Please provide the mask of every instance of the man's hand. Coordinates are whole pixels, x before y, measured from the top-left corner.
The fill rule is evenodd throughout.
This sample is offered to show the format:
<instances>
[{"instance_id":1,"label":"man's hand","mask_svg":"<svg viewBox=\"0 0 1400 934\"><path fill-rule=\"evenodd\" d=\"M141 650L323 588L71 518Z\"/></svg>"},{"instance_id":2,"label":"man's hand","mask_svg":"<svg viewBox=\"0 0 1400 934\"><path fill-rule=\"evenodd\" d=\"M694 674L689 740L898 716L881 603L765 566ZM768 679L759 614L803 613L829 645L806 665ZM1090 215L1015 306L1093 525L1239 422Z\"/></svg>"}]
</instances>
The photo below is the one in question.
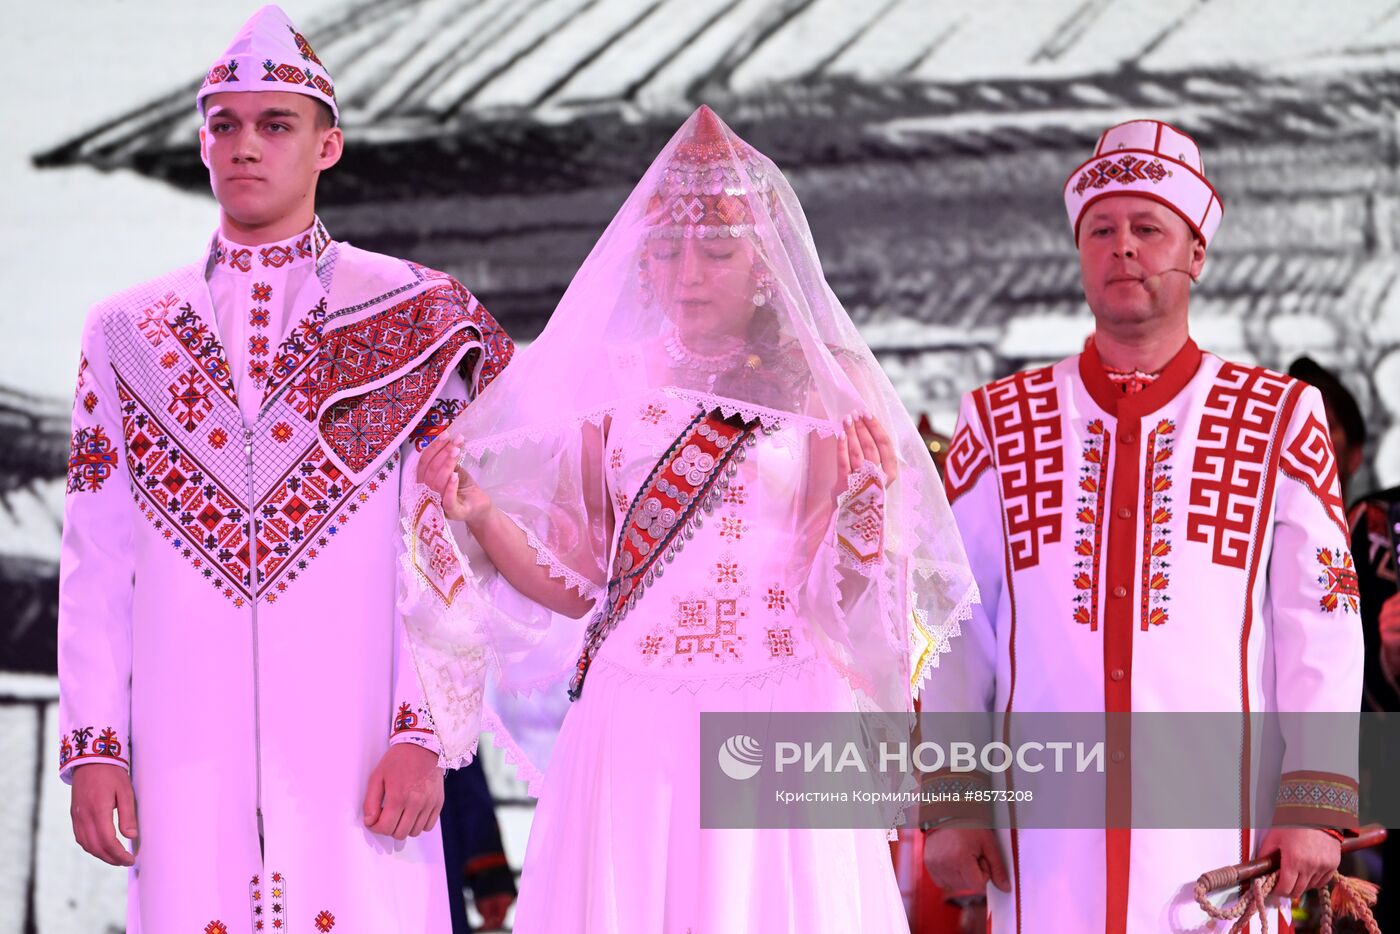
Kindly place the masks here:
<instances>
[{"instance_id":1,"label":"man's hand","mask_svg":"<svg viewBox=\"0 0 1400 934\"><path fill-rule=\"evenodd\" d=\"M1281 827L1270 830L1260 845L1258 852L1259 857L1265 857L1275 852L1280 853L1280 868L1277 883L1271 895L1296 901L1308 890L1318 887L1328 880L1339 865L1341 854L1341 844L1336 838L1317 828Z\"/></svg>"},{"instance_id":2,"label":"man's hand","mask_svg":"<svg viewBox=\"0 0 1400 934\"><path fill-rule=\"evenodd\" d=\"M1400 592L1388 598L1382 605L1379 617L1379 626L1381 659L1383 671L1393 681L1400 681Z\"/></svg>"},{"instance_id":3,"label":"man's hand","mask_svg":"<svg viewBox=\"0 0 1400 934\"><path fill-rule=\"evenodd\" d=\"M503 929L507 912L514 900L514 896L506 892L475 899L474 903L483 920L479 931L494 931Z\"/></svg>"},{"instance_id":4,"label":"man's hand","mask_svg":"<svg viewBox=\"0 0 1400 934\"><path fill-rule=\"evenodd\" d=\"M1003 891L1009 891L1009 880L995 832L989 829L973 829L944 826L925 835L923 851L924 866L933 880L947 896L983 892L989 881Z\"/></svg>"},{"instance_id":5,"label":"man's hand","mask_svg":"<svg viewBox=\"0 0 1400 934\"><path fill-rule=\"evenodd\" d=\"M432 829L436 824L444 799L443 771L439 768L437 754L412 743L400 743L391 746L370 775L364 803L364 824L370 831L402 840Z\"/></svg>"},{"instance_id":6,"label":"man's hand","mask_svg":"<svg viewBox=\"0 0 1400 934\"><path fill-rule=\"evenodd\" d=\"M128 772L120 766L99 762L78 765L72 773L70 813L75 839L86 852L112 865L129 866L134 864L134 854L119 842L113 828L113 809L117 814L117 824L126 840L135 840L138 832L134 791Z\"/></svg>"}]
</instances>

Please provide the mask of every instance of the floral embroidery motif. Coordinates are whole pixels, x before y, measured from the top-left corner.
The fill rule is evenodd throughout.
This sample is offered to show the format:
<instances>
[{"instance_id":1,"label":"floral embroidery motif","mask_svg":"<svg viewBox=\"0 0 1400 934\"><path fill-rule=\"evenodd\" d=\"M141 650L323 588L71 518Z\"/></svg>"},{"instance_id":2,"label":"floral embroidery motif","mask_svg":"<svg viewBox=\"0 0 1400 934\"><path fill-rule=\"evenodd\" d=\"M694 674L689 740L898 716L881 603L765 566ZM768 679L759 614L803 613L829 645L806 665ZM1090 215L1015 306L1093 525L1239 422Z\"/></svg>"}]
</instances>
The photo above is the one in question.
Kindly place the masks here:
<instances>
[{"instance_id":1,"label":"floral embroidery motif","mask_svg":"<svg viewBox=\"0 0 1400 934\"><path fill-rule=\"evenodd\" d=\"M168 292L164 297L141 311L136 325L139 332L155 347L159 347L164 340L167 329L167 319L170 313L178 304L178 296L173 292Z\"/></svg>"},{"instance_id":2,"label":"floral embroidery motif","mask_svg":"<svg viewBox=\"0 0 1400 934\"><path fill-rule=\"evenodd\" d=\"M767 641L770 657L775 658L793 657L795 653L795 648L791 627L771 627L766 630Z\"/></svg>"},{"instance_id":3,"label":"floral embroidery motif","mask_svg":"<svg viewBox=\"0 0 1400 934\"><path fill-rule=\"evenodd\" d=\"M271 428L270 435L273 440L279 443L286 443L290 441L294 434L291 425L284 421L279 421Z\"/></svg>"},{"instance_id":4,"label":"floral embroidery motif","mask_svg":"<svg viewBox=\"0 0 1400 934\"><path fill-rule=\"evenodd\" d=\"M744 519L730 516L725 516L721 518L718 535L727 542L732 543L742 539L745 528Z\"/></svg>"},{"instance_id":5,"label":"floral embroidery motif","mask_svg":"<svg viewBox=\"0 0 1400 934\"><path fill-rule=\"evenodd\" d=\"M1074 582L1076 592L1073 598L1073 618L1076 623L1088 625L1093 632L1098 628L1099 569L1103 529L1102 525L1107 484L1109 439L1110 435L1101 419L1094 419L1088 425L1083 451L1084 464L1080 472L1076 517L1079 523L1074 550L1076 556Z\"/></svg>"},{"instance_id":6,"label":"floral embroidery motif","mask_svg":"<svg viewBox=\"0 0 1400 934\"><path fill-rule=\"evenodd\" d=\"M658 406L649 402L641 412L640 420L657 426L667 414L667 409L662 406Z\"/></svg>"},{"instance_id":7,"label":"floral embroidery motif","mask_svg":"<svg viewBox=\"0 0 1400 934\"><path fill-rule=\"evenodd\" d=\"M724 505L744 505L747 500L747 494L743 483L731 484L724 492L721 501Z\"/></svg>"},{"instance_id":8,"label":"floral embroidery motif","mask_svg":"<svg viewBox=\"0 0 1400 934\"><path fill-rule=\"evenodd\" d=\"M250 884L250 901L254 931L285 931L288 913L285 881L282 874L275 872L269 875L265 899L264 889L259 876L253 875Z\"/></svg>"},{"instance_id":9,"label":"floral embroidery motif","mask_svg":"<svg viewBox=\"0 0 1400 934\"><path fill-rule=\"evenodd\" d=\"M1146 460L1143 484L1143 509L1144 517L1141 593L1141 629L1146 632L1151 626L1166 624L1169 615L1165 605L1170 599L1167 590L1170 579L1170 563L1167 559L1173 549L1168 535L1172 514L1172 483L1170 458L1173 454L1175 422L1163 418L1149 434L1146 445Z\"/></svg>"},{"instance_id":10,"label":"floral embroidery motif","mask_svg":"<svg viewBox=\"0 0 1400 934\"><path fill-rule=\"evenodd\" d=\"M118 466L118 455L104 428L100 425L89 428L80 428L73 434L70 450L67 489L69 493L98 491Z\"/></svg>"},{"instance_id":11,"label":"floral embroidery motif","mask_svg":"<svg viewBox=\"0 0 1400 934\"><path fill-rule=\"evenodd\" d=\"M215 427L209 434L207 440L211 447L216 450L220 450L225 446L229 439L227 432L222 427Z\"/></svg>"},{"instance_id":12,"label":"floral embroidery motif","mask_svg":"<svg viewBox=\"0 0 1400 934\"><path fill-rule=\"evenodd\" d=\"M432 733L431 719L426 709L421 706L415 706L403 701L398 707L394 717L391 732L391 737L404 733L413 732Z\"/></svg>"},{"instance_id":13,"label":"floral embroidery motif","mask_svg":"<svg viewBox=\"0 0 1400 934\"><path fill-rule=\"evenodd\" d=\"M1317 580L1324 590L1324 595L1318 603L1325 612L1334 613L1339 609L1344 613L1359 613L1359 583L1352 556L1347 548L1335 549L1318 549L1317 560L1323 569Z\"/></svg>"},{"instance_id":14,"label":"floral embroidery motif","mask_svg":"<svg viewBox=\"0 0 1400 934\"><path fill-rule=\"evenodd\" d=\"M212 388L196 366L192 366L166 389L172 398L166 409L186 431L193 431L214 407L209 397Z\"/></svg>"},{"instance_id":15,"label":"floral embroidery motif","mask_svg":"<svg viewBox=\"0 0 1400 934\"><path fill-rule=\"evenodd\" d=\"M785 590L776 585L768 589L765 598L765 602L768 609L775 612L783 612L787 607L788 602Z\"/></svg>"},{"instance_id":16,"label":"floral embroidery motif","mask_svg":"<svg viewBox=\"0 0 1400 934\"><path fill-rule=\"evenodd\" d=\"M623 452L620 447L616 447L611 450L609 458L609 468L614 471L620 471L623 461Z\"/></svg>"},{"instance_id":17,"label":"floral embroidery motif","mask_svg":"<svg viewBox=\"0 0 1400 934\"><path fill-rule=\"evenodd\" d=\"M1150 160L1126 153L1116 160L1103 159L1086 169L1076 182L1075 193L1082 195L1087 188L1102 189L1112 182L1127 186L1142 181L1149 181L1154 185L1172 175L1172 171L1168 169L1156 158Z\"/></svg>"},{"instance_id":18,"label":"floral embroidery motif","mask_svg":"<svg viewBox=\"0 0 1400 934\"><path fill-rule=\"evenodd\" d=\"M82 404L85 411L90 415L95 411L99 401L97 395L92 391L88 391L82 399Z\"/></svg>"},{"instance_id":19,"label":"floral embroidery motif","mask_svg":"<svg viewBox=\"0 0 1400 934\"><path fill-rule=\"evenodd\" d=\"M326 910L322 910L313 921L317 930L323 934L332 930L335 924L335 916Z\"/></svg>"},{"instance_id":20,"label":"floral embroidery motif","mask_svg":"<svg viewBox=\"0 0 1400 934\"><path fill-rule=\"evenodd\" d=\"M423 451L452 424L453 420L468 406L466 400L441 398L434 402L424 417L409 435L416 450Z\"/></svg>"},{"instance_id":21,"label":"floral embroidery motif","mask_svg":"<svg viewBox=\"0 0 1400 934\"><path fill-rule=\"evenodd\" d=\"M104 727L94 740L95 727L86 726L77 728L60 736L60 768L66 767L70 762L85 758L98 758L116 761L125 765L127 760L123 753L123 745L113 727Z\"/></svg>"},{"instance_id":22,"label":"floral embroidery motif","mask_svg":"<svg viewBox=\"0 0 1400 934\"><path fill-rule=\"evenodd\" d=\"M729 555L725 555L715 565L715 583L720 585L739 584L745 572L738 563L728 560Z\"/></svg>"}]
</instances>

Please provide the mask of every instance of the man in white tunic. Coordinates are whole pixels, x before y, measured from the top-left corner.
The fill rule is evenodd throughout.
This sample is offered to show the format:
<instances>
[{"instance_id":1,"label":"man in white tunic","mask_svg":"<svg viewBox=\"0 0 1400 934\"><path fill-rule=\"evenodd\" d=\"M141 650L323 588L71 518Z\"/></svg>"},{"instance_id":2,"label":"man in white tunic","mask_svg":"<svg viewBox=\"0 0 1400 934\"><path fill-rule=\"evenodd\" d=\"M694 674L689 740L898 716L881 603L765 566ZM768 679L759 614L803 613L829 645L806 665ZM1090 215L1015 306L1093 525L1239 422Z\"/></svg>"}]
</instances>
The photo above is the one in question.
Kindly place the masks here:
<instances>
[{"instance_id":1,"label":"man in white tunic","mask_svg":"<svg viewBox=\"0 0 1400 934\"><path fill-rule=\"evenodd\" d=\"M1009 376L966 395L947 465L946 486L984 600L964 630L978 658L933 681L924 708L1014 712L1351 712L1359 706L1362 658L1355 575L1325 412L1316 389L1260 367L1233 363L1200 350L1188 335L1188 296L1222 216L1221 200L1207 180L1195 141L1168 124L1141 119L1106 130L1093 156L1072 173L1063 190L1096 331L1083 353L1059 363ZM1107 829L990 831L935 826L926 840L926 865L947 891L988 888L992 929L998 932L1059 932L1072 916L1078 931L1127 932L1197 929L1208 921L1189 896L1189 883L1209 869L1280 850L1283 867L1275 894L1295 898L1337 866L1341 832L1356 826L1355 762L1312 761L1290 746L1278 784L1272 831L1129 829L1136 775L1130 751L1109 754L1104 787ZM1240 752L1240 813L1255 814L1247 734ZM1289 924L1281 907L1263 922L1270 931Z\"/></svg>"},{"instance_id":2,"label":"man in white tunic","mask_svg":"<svg viewBox=\"0 0 1400 934\"><path fill-rule=\"evenodd\" d=\"M200 261L98 303L87 318L76 394L62 557L59 648L62 777L72 784L74 836L86 850L113 864L131 866L128 929L133 932L444 932L450 930L437 813L443 797L438 752L395 604L400 555L399 498L403 469L500 370L513 349L507 337L467 291L444 273L333 241L314 214L316 181L341 155L339 113L330 75L282 11L269 5L253 16L210 71L199 93L201 151L222 214Z\"/></svg>"}]
</instances>

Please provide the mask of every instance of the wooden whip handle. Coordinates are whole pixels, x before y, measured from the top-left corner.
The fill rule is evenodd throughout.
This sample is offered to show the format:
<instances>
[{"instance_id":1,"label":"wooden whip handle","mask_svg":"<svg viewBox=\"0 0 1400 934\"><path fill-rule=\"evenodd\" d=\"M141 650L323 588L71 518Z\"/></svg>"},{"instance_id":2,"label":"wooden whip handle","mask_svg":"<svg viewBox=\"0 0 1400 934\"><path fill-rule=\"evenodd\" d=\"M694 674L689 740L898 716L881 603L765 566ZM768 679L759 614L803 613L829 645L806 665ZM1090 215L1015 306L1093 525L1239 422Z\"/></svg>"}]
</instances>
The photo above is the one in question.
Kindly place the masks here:
<instances>
[{"instance_id":1,"label":"wooden whip handle","mask_svg":"<svg viewBox=\"0 0 1400 934\"><path fill-rule=\"evenodd\" d=\"M1243 883L1279 870L1280 866L1279 853L1275 852L1270 856L1204 873L1199 879L1207 892L1236 887ZM1357 836L1345 838L1341 844L1342 854L1379 845L1386 839L1387 830L1379 825L1371 824L1361 828Z\"/></svg>"}]
</instances>

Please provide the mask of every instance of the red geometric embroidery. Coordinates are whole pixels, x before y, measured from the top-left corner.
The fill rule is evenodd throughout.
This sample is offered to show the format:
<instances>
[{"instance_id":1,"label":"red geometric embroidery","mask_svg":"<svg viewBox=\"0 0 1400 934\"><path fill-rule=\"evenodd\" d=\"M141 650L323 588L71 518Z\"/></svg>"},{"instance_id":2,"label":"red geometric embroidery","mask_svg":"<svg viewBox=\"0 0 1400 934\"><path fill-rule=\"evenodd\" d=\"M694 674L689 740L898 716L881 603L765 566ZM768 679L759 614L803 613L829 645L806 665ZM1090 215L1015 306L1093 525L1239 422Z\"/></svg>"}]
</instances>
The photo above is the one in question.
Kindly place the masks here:
<instances>
[{"instance_id":1,"label":"red geometric embroidery","mask_svg":"<svg viewBox=\"0 0 1400 934\"><path fill-rule=\"evenodd\" d=\"M222 449L230 438L223 428L217 427L209 433L207 440L211 447L216 450Z\"/></svg>"},{"instance_id":2,"label":"red geometric embroidery","mask_svg":"<svg viewBox=\"0 0 1400 934\"><path fill-rule=\"evenodd\" d=\"M207 924L204 930L204 934L228 934L228 929L226 925L216 919Z\"/></svg>"},{"instance_id":3,"label":"red geometric embroidery","mask_svg":"<svg viewBox=\"0 0 1400 934\"><path fill-rule=\"evenodd\" d=\"M735 517L727 516L721 518L719 530L720 537L731 543L742 539L745 528L744 519Z\"/></svg>"},{"instance_id":4,"label":"red geometric embroidery","mask_svg":"<svg viewBox=\"0 0 1400 934\"><path fill-rule=\"evenodd\" d=\"M286 443L290 441L294 435L291 425L284 421L278 421L272 428L270 432L270 436L275 441L279 443Z\"/></svg>"},{"instance_id":5,"label":"red geometric embroidery","mask_svg":"<svg viewBox=\"0 0 1400 934\"><path fill-rule=\"evenodd\" d=\"M93 739L94 730L93 726L83 726L61 735L59 756L61 769L72 761L85 758L102 758L126 764L127 760L122 754L123 745L112 727L106 727Z\"/></svg>"},{"instance_id":6,"label":"red geometric embroidery","mask_svg":"<svg viewBox=\"0 0 1400 934\"><path fill-rule=\"evenodd\" d=\"M1317 560L1324 570L1317 580L1324 590L1324 595L1319 602L1320 608L1332 614L1340 608L1345 613L1359 613L1359 582L1350 551L1345 548L1335 549L1318 549Z\"/></svg>"},{"instance_id":7,"label":"red geometric embroidery","mask_svg":"<svg viewBox=\"0 0 1400 934\"><path fill-rule=\"evenodd\" d=\"M620 470L623 463L623 452L621 448L613 448L610 453L609 460L609 468L614 471Z\"/></svg>"},{"instance_id":8,"label":"red geometric embroidery","mask_svg":"<svg viewBox=\"0 0 1400 934\"><path fill-rule=\"evenodd\" d=\"M138 331L149 340L153 347L158 347L163 340L166 332L169 313L178 303L178 296L173 292L168 292L165 296L141 311L137 324Z\"/></svg>"},{"instance_id":9,"label":"red geometric embroidery","mask_svg":"<svg viewBox=\"0 0 1400 934\"><path fill-rule=\"evenodd\" d=\"M83 398L82 403L84 410L89 414L93 413L98 404L98 398L94 392L88 391Z\"/></svg>"},{"instance_id":10,"label":"red geometric embroidery","mask_svg":"<svg viewBox=\"0 0 1400 934\"><path fill-rule=\"evenodd\" d=\"M691 664L698 655L707 655L717 660L739 659L744 638L738 631L738 623L748 615L739 607L736 599L724 597L710 598L703 597L689 600L677 600L673 654Z\"/></svg>"},{"instance_id":11,"label":"red geometric embroidery","mask_svg":"<svg viewBox=\"0 0 1400 934\"><path fill-rule=\"evenodd\" d=\"M1271 439L1277 427L1277 419L1291 380L1256 367L1225 363L1209 393L1199 425L1187 521L1187 541L1212 545L1214 564L1240 569L1245 569Z\"/></svg>"},{"instance_id":12,"label":"red geometric embroidery","mask_svg":"<svg viewBox=\"0 0 1400 934\"><path fill-rule=\"evenodd\" d=\"M1175 423L1164 418L1149 433L1146 444L1146 460L1143 491L1144 526L1141 572L1141 630L1146 631L1153 625L1162 625L1168 621L1168 612L1164 605L1170 599L1167 592L1170 576L1170 564L1167 558L1172 551L1169 535L1172 498L1170 493L1172 486L1170 459L1173 451Z\"/></svg>"},{"instance_id":13,"label":"red geometric embroidery","mask_svg":"<svg viewBox=\"0 0 1400 934\"><path fill-rule=\"evenodd\" d=\"M1100 418L1088 423L1083 452L1084 465L1081 469L1076 517L1079 523L1075 544L1073 618L1076 623L1088 625L1091 631L1097 631L1099 599L1099 574L1102 545L1104 510L1108 482L1109 452L1111 448L1111 435Z\"/></svg>"},{"instance_id":14,"label":"red geometric embroidery","mask_svg":"<svg viewBox=\"0 0 1400 934\"><path fill-rule=\"evenodd\" d=\"M212 388L197 367L191 366L188 371L178 377L167 389L171 396L171 400L167 407L167 412L187 431L193 431L212 409L213 405L209 397Z\"/></svg>"},{"instance_id":15,"label":"red geometric embroidery","mask_svg":"<svg viewBox=\"0 0 1400 934\"><path fill-rule=\"evenodd\" d=\"M654 658L659 656L660 652L664 645L664 639L659 634L646 634L641 637L638 642L638 646L644 659Z\"/></svg>"},{"instance_id":16,"label":"red geometric embroidery","mask_svg":"<svg viewBox=\"0 0 1400 934\"><path fill-rule=\"evenodd\" d=\"M367 466L400 437L435 395L445 370L456 361L464 344L480 341L482 348L469 350L461 371L477 373L474 392L481 392L509 361L514 345L489 315L460 285L449 279L398 305L325 336L317 366L307 369L293 392L307 397L307 411L319 411L321 399L347 394L321 414L319 433L345 464L357 471ZM359 388L398 371L406 372L393 382L357 395L350 394ZM408 370L407 365L437 345L427 360ZM442 275L420 270L420 275Z\"/></svg>"},{"instance_id":17,"label":"red geometric embroidery","mask_svg":"<svg viewBox=\"0 0 1400 934\"><path fill-rule=\"evenodd\" d=\"M326 299L321 299L315 307L301 318L280 344L266 375L268 382L264 390L264 404L275 397L280 387L289 382L313 356L320 342L326 310ZM305 391L298 396L295 384L289 392L287 401L309 421L314 417L315 404Z\"/></svg>"},{"instance_id":18,"label":"red geometric embroidery","mask_svg":"<svg viewBox=\"0 0 1400 934\"><path fill-rule=\"evenodd\" d=\"M236 74L238 63L236 59L231 59L225 64L218 64L208 71L204 84L211 85L228 82L235 82L239 80Z\"/></svg>"},{"instance_id":19,"label":"red geometric embroidery","mask_svg":"<svg viewBox=\"0 0 1400 934\"><path fill-rule=\"evenodd\" d=\"M1344 506L1340 494L1337 466L1329 431L1313 412L1308 412L1302 428L1281 453L1280 468L1284 474L1300 483L1321 503L1329 518L1343 535L1344 539L1349 537Z\"/></svg>"},{"instance_id":20,"label":"red geometric embroidery","mask_svg":"<svg viewBox=\"0 0 1400 934\"><path fill-rule=\"evenodd\" d=\"M1074 190L1076 194L1083 194L1087 188L1102 189L1112 181L1127 186L1142 181L1151 181L1154 185L1173 174L1157 159L1147 160L1131 154L1124 154L1116 160L1103 159L1081 173Z\"/></svg>"},{"instance_id":21,"label":"red geometric embroidery","mask_svg":"<svg viewBox=\"0 0 1400 934\"><path fill-rule=\"evenodd\" d=\"M1038 564L1041 547L1060 541L1062 531L1063 469L1062 433L1057 391L1050 367L1012 374L985 387L999 474L1013 568L1019 571Z\"/></svg>"},{"instance_id":22,"label":"red geometric embroidery","mask_svg":"<svg viewBox=\"0 0 1400 934\"><path fill-rule=\"evenodd\" d=\"M721 503L725 505L743 505L747 502L747 497L744 485L741 483L733 484L726 488L721 498Z\"/></svg>"},{"instance_id":23,"label":"red geometric embroidery","mask_svg":"<svg viewBox=\"0 0 1400 934\"><path fill-rule=\"evenodd\" d=\"M295 258L295 253L292 247L284 245L274 245L259 248L259 256L260 262L264 267L277 268L292 262Z\"/></svg>"},{"instance_id":24,"label":"red geometric embroidery","mask_svg":"<svg viewBox=\"0 0 1400 934\"><path fill-rule=\"evenodd\" d=\"M421 707L415 708L407 702L401 702L395 714L391 730L391 736L407 732L416 732L429 733L433 732L430 719L426 710Z\"/></svg>"},{"instance_id":25,"label":"red geometric embroidery","mask_svg":"<svg viewBox=\"0 0 1400 934\"><path fill-rule=\"evenodd\" d=\"M251 290L251 298L255 303L265 304L271 300L273 291L270 284L263 282L257 282L252 285Z\"/></svg>"},{"instance_id":26,"label":"red geometric embroidery","mask_svg":"<svg viewBox=\"0 0 1400 934\"><path fill-rule=\"evenodd\" d=\"M160 359L159 363L162 368L169 369L173 367L180 359L178 354L174 351L167 351Z\"/></svg>"},{"instance_id":27,"label":"red geometric embroidery","mask_svg":"<svg viewBox=\"0 0 1400 934\"><path fill-rule=\"evenodd\" d=\"M228 489L191 452L187 451L119 377L117 389L122 407L126 451L138 508L158 532L214 587L238 605L254 596L271 604L316 558L367 498L384 486L397 466L397 455L391 455L375 477L358 486L352 485L314 440L281 477L271 484L252 510L256 544L250 547L244 493Z\"/></svg>"},{"instance_id":28,"label":"red geometric embroidery","mask_svg":"<svg viewBox=\"0 0 1400 934\"><path fill-rule=\"evenodd\" d=\"M288 28L293 36L294 42L303 58L312 62L318 65L323 65L304 36L289 25Z\"/></svg>"},{"instance_id":29,"label":"red geometric embroidery","mask_svg":"<svg viewBox=\"0 0 1400 934\"><path fill-rule=\"evenodd\" d=\"M767 641L770 657L777 658L795 656L795 647L790 627L773 627L766 630Z\"/></svg>"},{"instance_id":30,"label":"red geometric embroidery","mask_svg":"<svg viewBox=\"0 0 1400 934\"><path fill-rule=\"evenodd\" d=\"M222 345L187 302L179 310L179 315L167 324L171 331L206 378L218 388L230 402L236 402L236 395L231 373Z\"/></svg>"},{"instance_id":31,"label":"red geometric embroidery","mask_svg":"<svg viewBox=\"0 0 1400 934\"><path fill-rule=\"evenodd\" d=\"M72 436L67 475L67 492L72 493L85 491L92 492L98 491L119 465L117 453L104 428L100 425L89 428L79 428Z\"/></svg>"},{"instance_id":32,"label":"red geometric embroidery","mask_svg":"<svg viewBox=\"0 0 1400 934\"><path fill-rule=\"evenodd\" d=\"M786 610L787 606L787 596L785 590L776 585L767 590L765 597L765 602L768 609L775 612L782 612Z\"/></svg>"},{"instance_id":33,"label":"red geometric embroidery","mask_svg":"<svg viewBox=\"0 0 1400 934\"><path fill-rule=\"evenodd\" d=\"M728 562L721 560L715 564L715 583L721 585L739 583L743 572L738 562Z\"/></svg>"},{"instance_id":34,"label":"red geometric embroidery","mask_svg":"<svg viewBox=\"0 0 1400 934\"><path fill-rule=\"evenodd\" d=\"M642 410L640 417L642 421L652 424L659 424L666 414L668 410L664 407L649 403Z\"/></svg>"},{"instance_id":35,"label":"red geometric embroidery","mask_svg":"<svg viewBox=\"0 0 1400 934\"><path fill-rule=\"evenodd\" d=\"M269 337L262 335L249 337L248 353L254 356L265 356L269 351Z\"/></svg>"},{"instance_id":36,"label":"red geometric embroidery","mask_svg":"<svg viewBox=\"0 0 1400 934\"><path fill-rule=\"evenodd\" d=\"M323 910L315 917L314 922L317 930L323 934L332 930L335 924L335 918L329 911Z\"/></svg>"},{"instance_id":37,"label":"red geometric embroidery","mask_svg":"<svg viewBox=\"0 0 1400 934\"><path fill-rule=\"evenodd\" d=\"M955 501L975 484L977 479L985 469L991 466L991 459L987 449L968 424L963 424L957 430L951 443L945 466L944 484L947 498L950 503Z\"/></svg>"},{"instance_id":38,"label":"red geometric embroidery","mask_svg":"<svg viewBox=\"0 0 1400 934\"><path fill-rule=\"evenodd\" d=\"M410 434L409 438L416 450L421 451L426 449L434 439L446 431L458 414L465 410L467 404L466 400L439 398L429 409L427 413ZM614 459L620 458L621 450L614 450Z\"/></svg>"}]
</instances>

